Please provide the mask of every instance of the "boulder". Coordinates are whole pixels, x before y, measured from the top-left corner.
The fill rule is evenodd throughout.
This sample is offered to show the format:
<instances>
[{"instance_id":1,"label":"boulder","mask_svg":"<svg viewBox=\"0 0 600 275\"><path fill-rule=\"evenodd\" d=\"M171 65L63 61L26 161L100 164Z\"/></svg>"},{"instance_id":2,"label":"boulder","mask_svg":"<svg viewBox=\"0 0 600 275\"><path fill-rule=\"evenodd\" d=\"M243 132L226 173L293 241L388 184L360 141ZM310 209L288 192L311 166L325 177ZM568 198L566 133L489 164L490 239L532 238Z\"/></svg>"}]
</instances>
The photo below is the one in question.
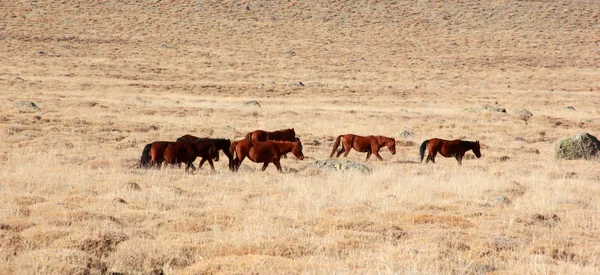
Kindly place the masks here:
<instances>
[{"instance_id":1,"label":"boulder","mask_svg":"<svg viewBox=\"0 0 600 275\"><path fill-rule=\"evenodd\" d=\"M574 136L566 137L561 138L555 145L555 154L558 159L565 159L569 160L576 159L591 159L597 157L600 146L600 141L595 137L587 133L582 133Z\"/></svg>"},{"instance_id":2,"label":"boulder","mask_svg":"<svg viewBox=\"0 0 600 275\"><path fill-rule=\"evenodd\" d=\"M464 109L464 111L469 112L497 112L506 113L506 109L504 108L495 107L487 105L484 106L480 108L468 108Z\"/></svg>"},{"instance_id":3,"label":"boulder","mask_svg":"<svg viewBox=\"0 0 600 275\"><path fill-rule=\"evenodd\" d=\"M372 169L365 165L358 163L346 160L334 159L329 159L325 160L315 160L307 166L310 168L315 168L321 170L340 171L344 171L353 170L366 173L371 173Z\"/></svg>"},{"instance_id":4,"label":"boulder","mask_svg":"<svg viewBox=\"0 0 600 275\"><path fill-rule=\"evenodd\" d=\"M514 114L519 115L526 117L531 117L534 115L529 111L525 109L521 108L519 109L517 109L513 111Z\"/></svg>"},{"instance_id":5,"label":"boulder","mask_svg":"<svg viewBox=\"0 0 600 275\"><path fill-rule=\"evenodd\" d=\"M246 101L245 103L244 101L244 106L248 106L252 107L254 106L260 108L261 108L261 106L259 102L257 101Z\"/></svg>"},{"instance_id":6,"label":"boulder","mask_svg":"<svg viewBox=\"0 0 600 275\"><path fill-rule=\"evenodd\" d=\"M31 111L41 111L41 110L34 102L28 101L18 101L14 103L14 106L15 108L24 109Z\"/></svg>"}]
</instances>

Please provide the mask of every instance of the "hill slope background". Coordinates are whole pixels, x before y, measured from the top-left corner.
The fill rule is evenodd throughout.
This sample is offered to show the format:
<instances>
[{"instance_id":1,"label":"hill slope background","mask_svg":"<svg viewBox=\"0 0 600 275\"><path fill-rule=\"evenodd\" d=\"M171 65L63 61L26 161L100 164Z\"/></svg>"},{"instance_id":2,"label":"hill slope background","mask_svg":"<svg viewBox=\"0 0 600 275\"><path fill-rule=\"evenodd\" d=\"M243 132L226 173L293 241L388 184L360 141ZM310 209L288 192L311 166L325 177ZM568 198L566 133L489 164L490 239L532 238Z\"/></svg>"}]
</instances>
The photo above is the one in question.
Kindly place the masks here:
<instances>
[{"instance_id":1,"label":"hill slope background","mask_svg":"<svg viewBox=\"0 0 600 275\"><path fill-rule=\"evenodd\" d=\"M558 138L583 132L599 135L600 2L592 1L175 1L2 1L0 84L0 267L1 273L248 273L598 273L600 266L598 161L555 161L552 148ZM272 130L293 127L304 144L305 161L289 157L283 160L284 175L246 160L237 174L227 172L226 163L221 159L214 174L205 167L190 176L179 169L148 170L136 168L143 145L156 140L173 140L184 134L239 139L252 129ZM384 135L397 138L398 154L382 149L384 161L364 160L365 154L352 151L347 158L373 167L373 174L323 172L306 167L311 161L328 158L335 136L346 133ZM435 165L420 165L417 146L432 137L481 141L483 158L468 157L460 168L454 159L438 158ZM42 111L14 106L17 101L34 101ZM507 113L479 110L482 106L507 109ZM534 114L529 118L518 111L523 107ZM261 107L243 105L250 100L258 101Z\"/></svg>"}]
</instances>

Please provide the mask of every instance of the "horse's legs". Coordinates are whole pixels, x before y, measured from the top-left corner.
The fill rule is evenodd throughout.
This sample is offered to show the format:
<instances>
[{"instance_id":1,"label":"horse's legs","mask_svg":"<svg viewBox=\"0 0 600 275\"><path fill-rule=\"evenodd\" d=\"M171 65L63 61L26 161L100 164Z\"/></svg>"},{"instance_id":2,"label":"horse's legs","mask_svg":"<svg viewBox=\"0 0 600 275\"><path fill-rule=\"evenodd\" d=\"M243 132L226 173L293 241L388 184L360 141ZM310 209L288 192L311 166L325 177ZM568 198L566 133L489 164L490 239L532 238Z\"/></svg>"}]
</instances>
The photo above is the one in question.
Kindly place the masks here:
<instances>
[{"instance_id":1,"label":"horse's legs","mask_svg":"<svg viewBox=\"0 0 600 275\"><path fill-rule=\"evenodd\" d=\"M215 172L215 170L212 158L210 157L206 160L208 160L209 164L210 165L213 172Z\"/></svg>"},{"instance_id":2,"label":"horse's legs","mask_svg":"<svg viewBox=\"0 0 600 275\"><path fill-rule=\"evenodd\" d=\"M368 153L367 151L367 155L365 160L367 161L370 157L372 153L370 150Z\"/></svg>"},{"instance_id":3,"label":"horse's legs","mask_svg":"<svg viewBox=\"0 0 600 275\"><path fill-rule=\"evenodd\" d=\"M283 173L281 166L280 161L279 159L274 159L273 162L277 169L280 173Z\"/></svg>"},{"instance_id":4,"label":"horse's legs","mask_svg":"<svg viewBox=\"0 0 600 275\"><path fill-rule=\"evenodd\" d=\"M271 161L268 161L264 162L264 163L262 167L262 171L265 171L270 162Z\"/></svg>"},{"instance_id":5,"label":"horse's legs","mask_svg":"<svg viewBox=\"0 0 600 275\"><path fill-rule=\"evenodd\" d=\"M352 147L352 143L350 142L343 142L342 144L344 151L344 157L347 157Z\"/></svg>"},{"instance_id":6,"label":"horse's legs","mask_svg":"<svg viewBox=\"0 0 600 275\"><path fill-rule=\"evenodd\" d=\"M189 162L186 164L185 171L185 172L189 172L190 168L192 171L192 172L196 170L196 168L193 164L193 162ZM181 165L181 163L178 164Z\"/></svg>"},{"instance_id":7,"label":"horse's legs","mask_svg":"<svg viewBox=\"0 0 600 275\"><path fill-rule=\"evenodd\" d=\"M207 159L203 158L202 158L199 164L199 167L197 168L201 168L202 167L204 163Z\"/></svg>"},{"instance_id":8,"label":"horse's legs","mask_svg":"<svg viewBox=\"0 0 600 275\"><path fill-rule=\"evenodd\" d=\"M456 160L457 159L459 166L462 166L462 159L464 155L464 152L463 154L457 153L455 156Z\"/></svg>"},{"instance_id":9,"label":"horse's legs","mask_svg":"<svg viewBox=\"0 0 600 275\"><path fill-rule=\"evenodd\" d=\"M341 154L345 152L344 146L342 144L342 148L337 152L336 157L339 157Z\"/></svg>"},{"instance_id":10,"label":"horse's legs","mask_svg":"<svg viewBox=\"0 0 600 275\"><path fill-rule=\"evenodd\" d=\"M379 155L378 150L379 152L379 148L375 149L377 148L372 146L371 149L372 147L372 154L373 154L381 161L383 161L383 158Z\"/></svg>"},{"instance_id":11,"label":"horse's legs","mask_svg":"<svg viewBox=\"0 0 600 275\"><path fill-rule=\"evenodd\" d=\"M426 163L430 160L431 160L431 162L435 164L435 158L437 154L437 152L435 151L430 151L427 158Z\"/></svg>"}]
</instances>

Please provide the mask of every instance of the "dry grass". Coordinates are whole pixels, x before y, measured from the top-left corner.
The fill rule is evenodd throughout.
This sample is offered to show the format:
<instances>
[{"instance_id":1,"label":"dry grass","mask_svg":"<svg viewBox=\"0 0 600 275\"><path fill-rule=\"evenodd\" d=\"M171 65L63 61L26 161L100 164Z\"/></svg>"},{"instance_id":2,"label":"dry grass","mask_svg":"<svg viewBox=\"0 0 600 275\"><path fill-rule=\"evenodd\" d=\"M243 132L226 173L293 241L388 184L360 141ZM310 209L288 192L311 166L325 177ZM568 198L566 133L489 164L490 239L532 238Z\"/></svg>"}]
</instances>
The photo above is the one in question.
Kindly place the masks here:
<instances>
[{"instance_id":1,"label":"dry grass","mask_svg":"<svg viewBox=\"0 0 600 275\"><path fill-rule=\"evenodd\" d=\"M268 273L509 273L600 273L600 190L598 161L555 161L553 143L561 137L582 132L600 134L599 39L600 3L593 1L464 1L460 3L428 1L222 1L218 3L167 1L75 1L4 2L0 32L0 123L0 274L99 274L111 272L131 274ZM190 176L179 169L145 170L136 168L144 144L157 140L172 140L184 134L238 139L251 129L276 129L294 127L304 144L305 161L290 157L281 161L286 173L278 174L273 166L260 173L260 165L246 160L237 175L227 171L225 161L218 162L215 175L205 168ZM310 161L328 157L334 136L347 133L388 135L399 140L398 154L381 151L384 162L370 160L373 174L321 172L305 169ZM466 158L460 168L454 159L438 158L436 166L418 164L418 145L430 137L481 140L483 158ZM463 111L485 105L507 108L507 113ZM14 107L15 101L34 101L42 111ZM513 111L523 107L535 114L526 120ZM364 163L364 154L352 152L348 159ZM262 107L243 106L247 100L258 100ZM414 135L401 138L404 129Z\"/></svg>"}]
</instances>

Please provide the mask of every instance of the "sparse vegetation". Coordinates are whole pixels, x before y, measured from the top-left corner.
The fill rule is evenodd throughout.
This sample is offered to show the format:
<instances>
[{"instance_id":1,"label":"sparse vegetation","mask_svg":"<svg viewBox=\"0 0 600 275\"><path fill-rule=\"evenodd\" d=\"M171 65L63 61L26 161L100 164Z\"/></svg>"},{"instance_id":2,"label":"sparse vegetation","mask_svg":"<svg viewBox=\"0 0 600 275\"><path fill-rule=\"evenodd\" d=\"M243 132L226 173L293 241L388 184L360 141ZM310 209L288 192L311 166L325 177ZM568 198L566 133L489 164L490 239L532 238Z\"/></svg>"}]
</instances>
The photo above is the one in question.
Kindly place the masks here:
<instances>
[{"instance_id":1,"label":"sparse vegetation","mask_svg":"<svg viewBox=\"0 0 600 275\"><path fill-rule=\"evenodd\" d=\"M0 29L0 230L0 274L78 274L325 273L391 273L522 274L535 273L600 274L600 169L597 160L557 160L553 148L560 138L581 133L600 134L599 34L600 1L233 1L215 1L16 1L3 4ZM173 140L184 134L239 139L254 129L276 130L293 126L303 145L305 160L281 159L284 175L271 168L261 173L261 164L244 162L238 173L230 173L222 155L215 174L205 167L190 175L179 169L152 170L137 168L144 144L160 140ZM328 158L335 136L347 133L390 136L397 139L397 155L381 149L383 160L364 161L364 154L350 154L346 160L366 164L373 172L319 170L308 167L311 162ZM482 159L466 155L462 167L452 158L438 158L435 165L420 165L418 145L429 138L480 140ZM32 102L37 108L25 108L15 102ZM516 111L524 108L532 114L525 117Z\"/></svg>"}]
</instances>

